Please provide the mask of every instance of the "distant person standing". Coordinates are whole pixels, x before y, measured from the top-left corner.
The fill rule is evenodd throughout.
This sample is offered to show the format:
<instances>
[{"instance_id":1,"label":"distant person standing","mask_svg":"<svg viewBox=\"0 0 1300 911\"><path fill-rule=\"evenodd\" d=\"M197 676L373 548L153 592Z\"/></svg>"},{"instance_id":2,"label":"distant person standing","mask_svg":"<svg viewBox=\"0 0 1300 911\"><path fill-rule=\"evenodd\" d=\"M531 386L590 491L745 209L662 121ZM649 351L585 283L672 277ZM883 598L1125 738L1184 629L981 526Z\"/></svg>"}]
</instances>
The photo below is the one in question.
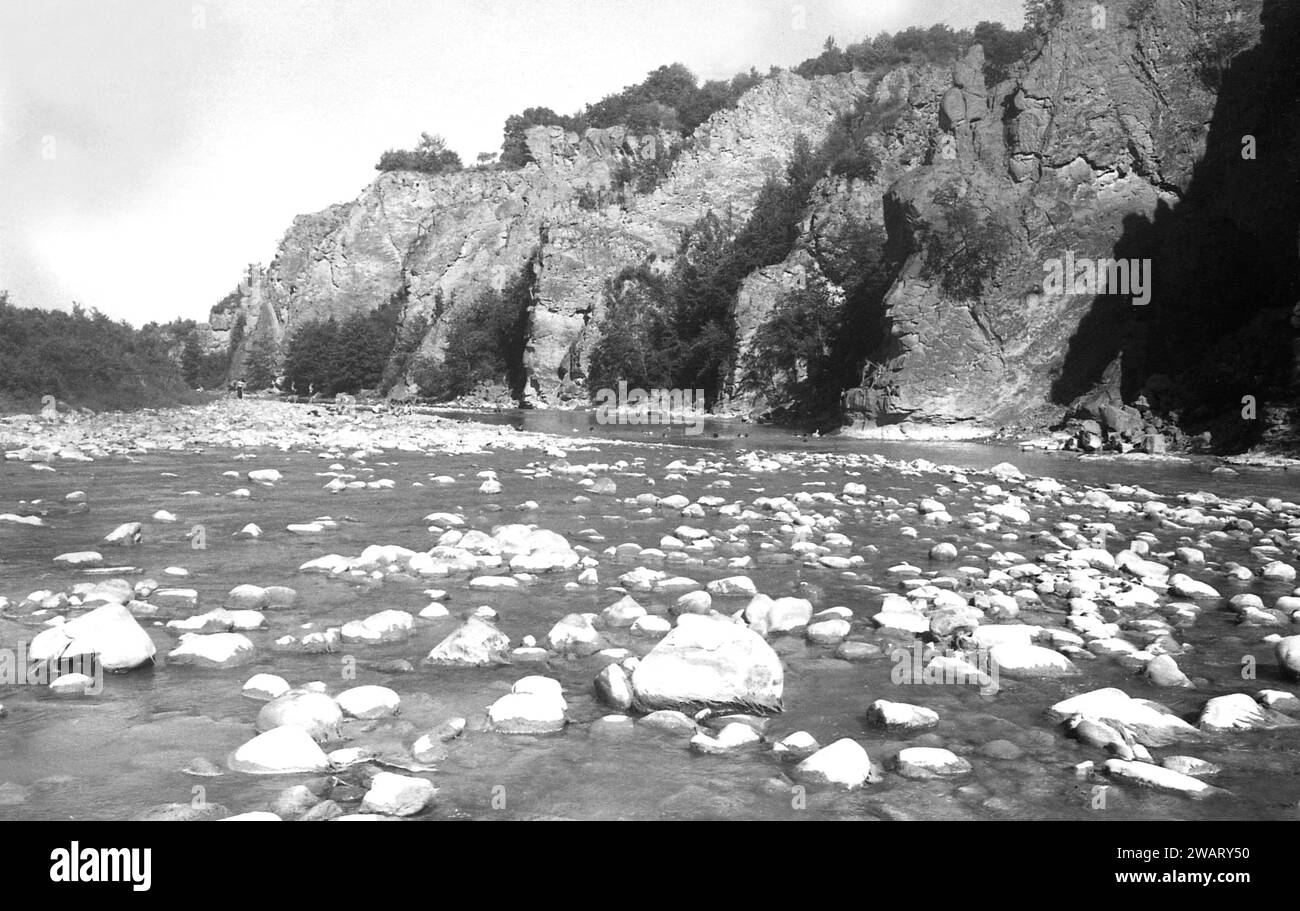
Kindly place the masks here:
<instances>
[{"instance_id":1,"label":"distant person standing","mask_svg":"<svg viewBox=\"0 0 1300 911\"><path fill-rule=\"evenodd\" d=\"M235 389L238 400L244 397L245 382L241 380L235 384Z\"/></svg>"}]
</instances>

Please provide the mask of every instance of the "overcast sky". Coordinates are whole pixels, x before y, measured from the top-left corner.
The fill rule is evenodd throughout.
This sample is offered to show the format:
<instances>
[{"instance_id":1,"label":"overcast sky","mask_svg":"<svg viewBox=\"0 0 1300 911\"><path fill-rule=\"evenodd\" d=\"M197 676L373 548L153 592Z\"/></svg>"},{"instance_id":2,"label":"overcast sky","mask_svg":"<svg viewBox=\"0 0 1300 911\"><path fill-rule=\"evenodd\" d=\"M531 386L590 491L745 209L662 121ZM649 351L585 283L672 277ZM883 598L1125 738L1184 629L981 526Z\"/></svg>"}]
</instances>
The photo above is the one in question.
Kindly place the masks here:
<instances>
[{"instance_id":1,"label":"overcast sky","mask_svg":"<svg viewBox=\"0 0 1300 911\"><path fill-rule=\"evenodd\" d=\"M412 146L422 131L441 133L468 164L481 151L499 151L503 119L534 104L568 113L640 79L658 65L681 60L701 78L726 78L750 67L789 66L817 53L828 34L844 45L866 35L941 22L965 28L984 18L1021 26L1020 0L363 0L0 0L0 286L19 305L66 308L75 300L136 324L181 316L203 319L209 307L235 286L248 262L268 262L293 216L352 199L375 175L373 165L384 148Z\"/></svg>"}]
</instances>

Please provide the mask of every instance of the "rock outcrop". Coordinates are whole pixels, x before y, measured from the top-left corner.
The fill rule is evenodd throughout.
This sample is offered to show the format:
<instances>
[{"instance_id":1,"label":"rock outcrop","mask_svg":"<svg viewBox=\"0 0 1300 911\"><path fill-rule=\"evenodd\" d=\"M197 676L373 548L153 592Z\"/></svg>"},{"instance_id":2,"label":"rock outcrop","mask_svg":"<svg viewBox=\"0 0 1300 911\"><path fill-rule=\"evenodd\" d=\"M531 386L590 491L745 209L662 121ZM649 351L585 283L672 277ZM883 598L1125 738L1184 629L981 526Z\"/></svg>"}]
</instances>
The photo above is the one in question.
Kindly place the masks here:
<instances>
[{"instance_id":1,"label":"rock outcrop","mask_svg":"<svg viewBox=\"0 0 1300 911\"><path fill-rule=\"evenodd\" d=\"M620 127L566 133L559 127L533 127L526 136L534 162L519 170L474 169L438 177L406 171L381 174L356 200L295 219L270 266L251 270L237 297L213 311L212 338L235 341L235 370L258 337L281 339L305 321L404 301L404 320L429 319L421 354L436 358L445 343L447 317L464 301L525 275L530 299L517 396L528 402L554 401L570 379L581 385L602 313L604 283L628 265L669 269L683 229L711 211L743 224L768 176L783 171L801 133L815 146L863 100L892 110L868 142L880 165L872 180L829 175L814 186L794 248L783 262L754 271L741 284L735 306L738 364L781 299L814 276L841 295L861 270L847 253L867 230L884 235L893 282L882 302L855 316L862 376L858 414L873 435L957 437L1057 425L1070 415L1096 423L1071 432L1081 448L1140 447L1155 453L1184 441L1175 426L1234 419L1217 437L1258 439L1289 423L1300 376L1299 307L1300 112L1291 62L1300 10L1284 0L1160 0L1109 9L1100 24L1093 3L1068 0L1042 48L997 84L989 84L978 44L950 67L905 66L882 75L857 72L806 79L787 72L767 78L684 140L674 134L637 136ZM1130 262L1132 284L1125 289L1045 286L1052 269L1084 260ZM621 168L654 160L679 143L671 169L652 192L634 193L618 179ZM761 411L765 404L738 392L734 368L718 408ZM1243 394L1259 398L1259 416L1234 417Z\"/></svg>"},{"instance_id":2,"label":"rock outcrop","mask_svg":"<svg viewBox=\"0 0 1300 911\"><path fill-rule=\"evenodd\" d=\"M371 310L396 298L405 300L405 322L424 314L432 324L421 353L436 356L445 340L446 318L456 306L489 287L499 290L527 268L532 292L523 367L529 395L553 396L564 379L582 376L582 363L594 342L605 280L624 268L650 259L671 260L681 232L708 211L729 212L738 222L747 217L766 178L784 169L800 133L814 144L822 141L835 120L872 86L873 79L863 72L807 79L789 73L770 78L744 95L734 109L720 111L698 129L665 178L651 193L620 192L615 177L623 165L655 157L664 145L682 142L671 134L636 136L621 127L588 130L583 136L554 127L533 127L526 136L534 162L519 170L469 170L447 175L383 172L356 200L295 219L269 266L252 268L233 307L226 304L210 318L213 334L229 339L234 324L242 318L244 328L236 346L235 373L259 333L271 332L277 341L307 320Z\"/></svg>"}]
</instances>

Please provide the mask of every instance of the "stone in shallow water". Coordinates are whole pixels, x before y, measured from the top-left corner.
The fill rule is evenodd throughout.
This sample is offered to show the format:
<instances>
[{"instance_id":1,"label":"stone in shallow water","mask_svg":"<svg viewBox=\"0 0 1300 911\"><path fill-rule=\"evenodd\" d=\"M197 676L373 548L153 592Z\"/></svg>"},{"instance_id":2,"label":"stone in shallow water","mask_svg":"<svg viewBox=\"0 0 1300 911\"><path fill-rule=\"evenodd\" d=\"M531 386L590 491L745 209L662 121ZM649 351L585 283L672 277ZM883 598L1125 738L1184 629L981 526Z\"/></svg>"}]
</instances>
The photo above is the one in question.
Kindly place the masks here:
<instances>
[{"instance_id":1,"label":"stone in shallow water","mask_svg":"<svg viewBox=\"0 0 1300 911\"><path fill-rule=\"evenodd\" d=\"M598 698L607 705L622 711L630 710L634 697L630 678L624 668L617 664L611 664L602 669L597 675L594 684Z\"/></svg>"},{"instance_id":2,"label":"stone in shallow water","mask_svg":"<svg viewBox=\"0 0 1300 911\"><path fill-rule=\"evenodd\" d=\"M1166 757L1160 762L1163 767L1182 774L1198 778L1213 777L1221 772L1221 768L1213 763L1190 756L1177 755Z\"/></svg>"},{"instance_id":3,"label":"stone in shallow water","mask_svg":"<svg viewBox=\"0 0 1300 911\"><path fill-rule=\"evenodd\" d=\"M397 610L386 610L371 615L360 621L352 621L344 625L339 632L344 642L358 643L375 643L401 641L409 636L413 627L413 618L408 612Z\"/></svg>"},{"instance_id":4,"label":"stone in shallow water","mask_svg":"<svg viewBox=\"0 0 1300 911\"><path fill-rule=\"evenodd\" d=\"M362 719L377 719L396 714L400 706L400 698L396 692L386 687L373 685L364 685L345 690L336 697L336 702L346 716Z\"/></svg>"},{"instance_id":5,"label":"stone in shallow water","mask_svg":"<svg viewBox=\"0 0 1300 911\"><path fill-rule=\"evenodd\" d=\"M270 701L284 694L290 690L290 685L281 677L269 674L256 674L245 682L241 692L244 696L262 701Z\"/></svg>"},{"instance_id":6,"label":"stone in shallow water","mask_svg":"<svg viewBox=\"0 0 1300 911\"><path fill-rule=\"evenodd\" d=\"M1271 709L1291 715L1300 714L1300 697L1285 691L1266 689L1259 692L1256 698L1263 705Z\"/></svg>"},{"instance_id":7,"label":"stone in shallow water","mask_svg":"<svg viewBox=\"0 0 1300 911\"><path fill-rule=\"evenodd\" d=\"M665 618L653 615L647 615L636 620L630 629L631 634L643 638L658 638L664 636L672 630L672 623Z\"/></svg>"},{"instance_id":8,"label":"stone in shallow water","mask_svg":"<svg viewBox=\"0 0 1300 911\"><path fill-rule=\"evenodd\" d=\"M806 731L797 731L785 737L773 744L772 751L783 758L803 759L818 751L821 747L814 737Z\"/></svg>"},{"instance_id":9,"label":"stone in shallow water","mask_svg":"<svg viewBox=\"0 0 1300 911\"><path fill-rule=\"evenodd\" d=\"M1080 672L1066 656L1052 649L1031 645L1005 643L994 646L990 651L990 659L1000 674L1014 679L1023 678L1074 676Z\"/></svg>"},{"instance_id":10,"label":"stone in shallow water","mask_svg":"<svg viewBox=\"0 0 1300 911\"><path fill-rule=\"evenodd\" d=\"M1233 731L1270 730L1280 727L1295 727L1300 723L1281 713L1260 705L1249 694L1237 693L1212 698L1205 704L1197 726L1204 731L1218 733Z\"/></svg>"},{"instance_id":11,"label":"stone in shallow water","mask_svg":"<svg viewBox=\"0 0 1300 911\"><path fill-rule=\"evenodd\" d=\"M271 811L277 818L288 821L300 818L319 802L320 798L307 787L301 784L288 787L276 795L271 805Z\"/></svg>"},{"instance_id":12,"label":"stone in shallow water","mask_svg":"<svg viewBox=\"0 0 1300 911\"><path fill-rule=\"evenodd\" d=\"M317 740L329 740L337 738L343 719L343 713L336 701L324 693L298 688L272 700L262 707L256 719L257 730L266 732L281 726L295 726L307 731L309 735Z\"/></svg>"},{"instance_id":13,"label":"stone in shallow water","mask_svg":"<svg viewBox=\"0 0 1300 911\"><path fill-rule=\"evenodd\" d=\"M510 646L510 638L492 624L478 617L470 617L429 652L423 663L431 665L478 666L510 663L507 656Z\"/></svg>"},{"instance_id":14,"label":"stone in shallow water","mask_svg":"<svg viewBox=\"0 0 1300 911\"><path fill-rule=\"evenodd\" d=\"M135 821L171 822L186 821L208 821L228 818L230 811L223 805L205 802L197 805L190 803L174 803L157 805L141 811L131 818Z\"/></svg>"},{"instance_id":15,"label":"stone in shallow water","mask_svg":"<svg viewBox=\"0 0 1300 911\"><path fill-rule=\"evenodd\" d=\"M1063 722L1076 714L1115 724L1132 734L1138 742L1148 747L1161 747L1183 740L1196 740L1204 736L1199 731L1163 706L1148 700L1133 698L1117 688L1103 688L1078 695L1057 703L1047 710L1048 717L1055 722Z\"/></svg>"},{"instance_id":16,"label":"stone in shallow water","mask_svg":"<svg viewBox=\"0 0 1300 911\"><path fill-rule=\"evenodd\" d=\"M645 712L662 709L728 708L764 714L781 711L784 676L780 659L763 638L751 630L728 620L695 615L682 615L677 627L655 646L637 666L632 677L637 709Z\"/></svg>"},{"instance_id":17,"label":"stone in shallow water","mask_svg":"<svg viewBox=\"0 0 1300 911\"><path fill-rule=\"evenodd\" d=\"M526 692L520 693L513 692L498 699L488 710L489 725L493 730L508 734L533 734L560 732L567 722L563 700L541 693Z\"/></svg>"},{"instance_id":18,"label":"stone in shallow water","mask_svg":"<svg viewBox=\"0 0 1300 911\"><path fill-rule=\"evenodd\" d=\"M836 786L852 790L860 787L870 779L871 773L870 761L866 750L857 742L848 738L843 738L819 750L798 764L794 770L794 776L799 780Z\"/></svg>"},{"instance_id":19,"label":"stone in shallow water","mask_svg":"<svg viewBox=\"0 0 1300 911\"><path fill-rule=\"evenodd\" d=\"M646 715L639 720L639 724L660 730L695 734L699 727L696 722L684 713L676 710L659 710Z\"/></svg>"},{"instance_id":20,"label":"stone in shallow water","mask_svg":"<svg viewBox=\"0 0 1300 911\"><path fill-rule=\"evenodd\" d=\"M193 634L189 633L181 636L178 647L168 654L167 659L170 664L187 665L210 668L232 668L247 664L255 658L255 650L251 641L241 634L235 633Z\"/></svg>"},{"instance_id":21,"label":"stone in shallow water","mask_svg":"<svg viewBox=\"0 0 1300 911\"><path fill-rule=\"evenodd\" d=\"M752 597L757 594L757 589L753 581L748 576L734 576L712 581L706 585L707 592L712 596L729 596Z\"/></svg>"},{"instance_id":22,"label":"stone in shallow water","mask_svg":"<svg viewBox=\"0 0 1300 911\"><path fill-rule=\"evenodd\" d=\"M1275 645L1275 657L1284 675L1294 679L1300 679L1300 635L1281 638Z\"/></svg>"},{"instance_id":23,"label":"stone in shallow water","mask_svg":"<svg viewBox=\"0 0 1300 911\"><path fill-rule=\"evenodd\" d=\"M41 632L34 637L28 649L28 657L33 661L47 661L57 658L66 660L78 656L95 654L100 667L108 671L125 670L152 662L156 650L148 634L139 624L127 608L119 604L110 603L97 608L82 616Z\"/></svg>"},{"instance_id":24,"label":"stone in shallow water","mask_svg":"<svg viewBox=\"0 0 1300 911\"><path fill-rule=\"evenodd\" d=\"M49 689L58 695L71 696L84 696L96 689L94 678L82 673L70 673L61 675L49 684Z\"/></svg>"},{"instance_id":25,"label":"stone in shallow water","mask_svg":"<svg viewBox=\"0 0 1300 911\"><path fill-rule=\"evenodd\" d=\"M689 740L692 751L709 754L720 754L755 747L762 741L761 735L750 726L739 722L733 722L723 727L716 737L703 732L697 734Z\"/></svg>"},{"instance_id":26,"label":"stone in shallow water","mask_svg":"<svg viewBox=\"0 0 1300 911\"><path fill-rule=\"evenodd\" d=\"M1023 757L1024 751L1020 746L1008 740L998 739L985 744L979 748L979 754L991 759L1005 761L1014 761Z\"/></svg>"},{"instance_id":27,"label":"stone in shallow water","mask_svg":"<svg viewBox=\"0 0 1300 911\"><path fill-rule=\"evenodd\" d=\"M849 635L851 627L848 621L838 618L819 621L809 624L806 629L806 638L813 644L826 646L837 645Z\"/></svg>"},{"instance_id":28,"label":"stone in shallow water","mask_svg":"<svg viewBox=\"0 0 1300 911\"><path fill-rule=\"evenodd\" d=\"M646 610L630 596L625 595L601 612L601 617L606 626L613 628L623 628L630 627L640 618L646 616Z\"/></svg>"},{"instance_id":29,"label":"stone in shallow water","mask_svg":"<svg viewBox=\"0 0 1300 911\"><path fill-rule=\"evenodd\" d=\"M1166 655L1159 655L1148 661L1144 669L1144 674L1153 685L1163 687L1180 687L1189 688L1193 685L1191 681L1181 670L1172 656Z\"/></svg>"},{"instance_id":30,"label":"stone in shallow water","mask_svg":"<svg viewBox=\"0 0 1300 911\"><path fill-rule=\"evenodd\" d=\"M1110 759L1105 762L1102 769L1110 778L1199 799L1226 792L1189 775L1167 768L1144 762L1136 762L1119 759Z\"/></svg>"},{"instance_id":31,"label":"stone in shallow water","mask_svg":"<svg viewBox=\"0 0 1300 911\"><path fill-rule=\"evenodd\" d=\"M281 774L326 771L329 767L329 759L304 728L290 725L274 728L259 735L238 748L231 756L229 766L233 771L254 774Z\"/></svg>"},{"instance_id":32,"label":"stone in shallow water","mask_svg":"<svg viewBox=\"0 0 1300 911\"><path fill-rule=\"evenodd\" d=\"M437 791L427 779L380 771L372 780L360 807L361 813L373 813L391 816L408 816L417 814L433 803Z\"/></svg>"},{"instance_id":33,"label":"stone in shallow water","mask_svg":"<svg viewBox=\"0 0 1300 911\"><path fill-rule=\"evenodd\" d=\"M97 552L89 551L83 552L71 552L58 555L54 558L54 562L61 563L71 566L85 566L96 565L103 562L103 556Z\"/></svg>"},{"instance_id":34,"label":"stone in shallow water","mask_svg":"<svg viewBox=\"0 0 1300 911\"><path fill-rule=\"evenodd\" d=\"M922 730L938 725L939 715L931 709L908 704L879 699L868 706L867 718L874 723L887 727L908 730Z\"/></svg>"},{"instance_id":35,"label":"stone in shallow water","mask_svg":"<svg viewBox=\"0 0 1300 911\"><path fill-rule=\"evenodd\" d=\"M559 653L586 657L606 647L607 643L593 624L592 615L573 613L566 616L556 623L547 635L547 647Z\"/></svg>"},{"instance_id":36,"label":"stone in shallow water","mask_svg":"<svg viewBox=\"0 0 1300 911\"><path fill-rule=\"evenodd\" d=\"M224 770L213 761L205 757L196 757L188 762L181 771L185 774L197 777L219 777L225 774Z\"/></svg>"},{"instance_id":37,"label":"stone in shallow water","mask_svg":"<svg viewBox=\"0 0 1300 911\"><path fill-rule=\"evenodd\" d=\"M236 610L260 610L266 608L270 603L270 598L267 589L255 585L243 584L235 587L227 594L225 607Z\"/></svg>"},{"instance_id":38,"label":"stone in shallow water","mask_svg":"<svg viewBox=\"0 0 1300 911\"><path fill-rule=\"evenodd\" d=\"M958 776L972 771L970 763L946 749L931 747L909 747L900 751L895 760L896 771L904 777L918 779L942 778Z\"/></svg>"},{"instance_id":39,"label":"stone in shallow water","mask_svg":"<svg viewBox=\"0 0 1300 911\"><path fill-rule=\"evenodd\" d=\"M881 655L881 649L877 646L870 643L854 641L843 641L837 648L834 654L836 658L851 661L863 661Z\"/></svg>"}]
</instances>

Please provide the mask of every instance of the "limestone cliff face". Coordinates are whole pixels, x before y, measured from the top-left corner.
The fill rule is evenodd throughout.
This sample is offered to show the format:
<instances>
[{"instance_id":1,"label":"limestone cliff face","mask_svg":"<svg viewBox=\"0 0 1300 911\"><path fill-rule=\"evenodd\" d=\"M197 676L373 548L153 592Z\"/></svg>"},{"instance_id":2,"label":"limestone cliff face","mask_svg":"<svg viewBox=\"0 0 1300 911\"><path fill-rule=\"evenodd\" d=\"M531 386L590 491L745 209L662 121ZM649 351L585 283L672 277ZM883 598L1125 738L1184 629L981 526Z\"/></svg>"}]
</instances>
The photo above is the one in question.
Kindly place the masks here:
<instances>
[{"instance_id":1,"label":"limestone cliff face","mask_svg":"<svg viewBox=\"0 0 1300 911\"><path fill-rule=\"evenodd\" d=\"M309 319L372 309L396 298L406 301L406 319L432 317L422 353L438 357L450 312L488 287L500 289L526 266L533 270L524 367L526 400L553 401L564 379L582 378L600 319L605 282L625 267L650 262L668 269L682 231L711 209L743 224L768 176L784 171L799 134L819 145L837 117L866 97L903 111L870 140L881 167L872 181L828 177L815 186L796 245L785 261L750 274L736 298L739 362L781 299L815 273L835 291L853 283L841 264L862 227L885 231L894 283L879 308L857 323L873 327L863 381L888 393L869 397L874 421L954 437L1057 422L1081 401L1155 408L1172 423L1210 419L1243 394L1253 394L1275 414L1289 415L1300 365L1299 318L1300 267L1294 252L1300 223L1300 76L1295 66L1300 5L1289 0L1145 0L1107 5L1104 22L1089 0L1064 0L1065 13L1037 54L999 85L986 84L982 49L975 47L952 67L904 67L878 78L861 72L806 79L788 73L767 79L698 129L653 193L619 193L615 176L626 165L653 159L681 136L632 136L619 127L579 135L535 127L526 137L535 162L518 171L472 170L444 176L382 173L355 201L296 218L269 267L253 271L235 308L213 313L214 338L244 314L244 350L262 333L281 338ZM1151 303L1137 307L1130 296L1044 292L1045 265L1067 257L1148 262L1153 272ZM734 371L722 407L749 410ZM1253 159L1242 152L1247 136L1259 147Z\"/></svg>"},{"instance_id":2,"label":"limestone cliff face","mask_svg":"<svg viewBox=\"0 0 1300 911\"><path fill-rule=\"evenodd\" d=\"M1294 83L1286 93L1272 49L1294 30L1295 11L1285 3L1165 0L1131 5L1136 22L1119 5L1109 4L1109 21L1096 22L1093 4L1069 0L1064 18L1025 73L999 86L984 85L979 48L956 66L952 86L942 95L940 158L903 176L890 187L883 204L890 232L913 250L884 305L890 339L872 358L891 367L879 381L897 392L881 422L1041 426L1057 420L1079 397L1156 401L1187 416L1198 406L1208 409L1216 389L1236 378L1206 375L1205 365L1234 360L1221 343L1267 308L1294 304L1295 260L1296 115ZM1118 296L1044 293L1045 263L1068 252L1079 258L1150 259L1155 295L1145 308ZM1001 231L1006 241L990 274L970 300L947 292L928 266L935 244L961 247L951 221L964 204L985 231ZM1206 60L1225 26L1238 30L1246 47L1217 86L1208 76ZM1243 136L1271 134L1274 149L1257 164L1242 158ZM1266 300L1227 293L1233 274L1238 288L1260 281ZM1271 354L1257 349L1261 389ZM1243 87L1247 72L1262 81L1254 94ZM1201 241L1197 237L1226 239L1227 249Z\"/></svg>"},{"instance_id":3,"label":"limestone cliff face","mask_svg":"<svg viewBox=\"0 0 1300 911\"><path fill-rule=\"evenodd\" d=\"M873 180L826 177L815 186L795 247L784 262L755 271L741 284L736 307L739 364L751 350L755 334L787 295L816 277L824 281L831 294L842 296L850 276L842 273L846 263L851 270L860 236L864 230L885 229L884 199L888 190L899 179L942 154L939 140L940 99L951 83L951 71L940 66L903 67L886 74L870 91L869 99L880 105L897 105L903 112L887 129L867 140L881 165ZM763 404L744 394L731 397L726 405L741 412L763 412ZM733 372L733 384L740 378Z\"/></svg>"},{"instance_id":4,"label":"limestone cliff face","mask_svg":"<svg viewBox=\"0 0 1300 911\"><path fill-rule=\"evenodd\" d=\"M605 281L626 266L674 255L682 229L710 210L729 210L739 222L748 216L765 178L784 169L800 132L816 144L872 83L866 75L855 73L808 80L787 73L767 80L701 126L654 192L618 197L613 177L625 163L654 158L660 144L682 141L673 135L633 136L622 128L593 129L580 136L554 128L533 128L527 138L535 162L517 171L476 170L433 176L408 172L382 173L356 200L295 219L270 265L260 272L239 305L249 328L238 348L246 350L262 327L275 325L277 334L290 333L305 320L373 309L402 294L408 320L421 313L435 317L422 352L436 356L453 307L488 287L501 288L537 255L525 363L529 396L551 397L565 377L578 373L593 343ZM213 326L235 318L229 314L214 314Z\"/></svg>"}]
</instances>

